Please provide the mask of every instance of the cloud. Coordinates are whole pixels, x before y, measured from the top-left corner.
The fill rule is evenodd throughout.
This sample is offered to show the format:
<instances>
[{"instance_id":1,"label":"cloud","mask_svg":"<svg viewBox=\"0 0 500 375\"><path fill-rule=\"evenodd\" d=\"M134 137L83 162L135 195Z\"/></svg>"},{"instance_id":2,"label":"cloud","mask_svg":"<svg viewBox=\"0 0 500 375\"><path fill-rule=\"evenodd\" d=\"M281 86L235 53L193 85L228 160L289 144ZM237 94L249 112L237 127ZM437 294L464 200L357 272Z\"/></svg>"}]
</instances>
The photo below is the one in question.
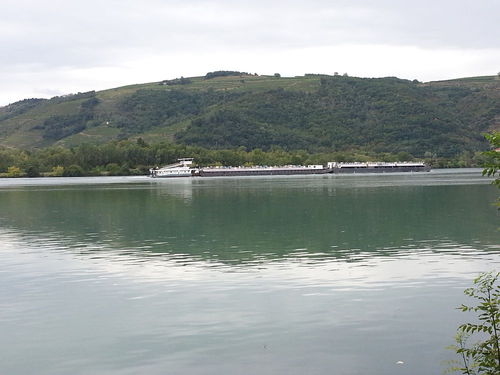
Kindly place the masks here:
<instances>
[{"instance_id":1,"label":"cloud","mask_svg":"<svg viewBox=\"0 0 500 375\"><path fill-rule=\"evenodd\" d=\"M487 52L497 57L500 46L498 18L500 3L494 0L475 2L467 0L422 1L411 3L394 0L312 0L307 2L295 0L255 0L251 2L238 0L142 0L84 0L42 2L34 0L3 0L0 16L0 43L2 50L0 65L1 104L37 91L33 87L40 87L44 90L65 90L75 87L83 89L162 79L181 75L202 74L214 67L264 72L278 70L299 74L306 72L332 73L338 70L357 71L361 77L392 69L395 76L405 69L396 69L393 58L410 49L420 56L414 61L435 60L437 67L449 63L449 71L454 71L460 76L469 73L469 54L476 54L477 74L494 74L497 70ZM432 80L441 69L426 63L422 65L405 59L406 70L413 70L413 76ZM378 65L388 69L375 69L371 61L359 62L358 58L381 46L392 51L390 55L375 54ZM288 60L279 56L309 53L309 59ZM440 60L452 56L466 57L464 61ZM331 64L319 64L322 59L331 59ZM318 72L319 67L329 68Z\"/></svg>"}]
</instances>

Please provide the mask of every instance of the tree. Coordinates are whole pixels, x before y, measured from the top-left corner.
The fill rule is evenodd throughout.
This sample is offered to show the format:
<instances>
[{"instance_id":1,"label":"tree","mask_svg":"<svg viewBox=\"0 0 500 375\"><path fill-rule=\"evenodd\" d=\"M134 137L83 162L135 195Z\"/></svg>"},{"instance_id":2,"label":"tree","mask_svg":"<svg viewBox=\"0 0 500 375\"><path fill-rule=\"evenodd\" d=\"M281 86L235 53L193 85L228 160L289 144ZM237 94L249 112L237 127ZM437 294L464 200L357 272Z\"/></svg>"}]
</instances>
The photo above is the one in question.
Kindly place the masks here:
<instances>
[{"instance_id":1,"label":"tree","mask_svg":"<svg viewBox=\"0 0 500 375\"><path fill-rule=\"evenodd\" d=\"M487 160L484 164L483 175L494 177L498 176L500 169L500 132L495 132L491 134L486 134L485 136L490 143L492 147L492 149L483 153L484 156L486 156ZM500 188L500 178L497 177L493 183Z\"/></svg>"},{"instance_id":2,"label":"tree","mask_svg":"<svg viewBox=\"0 0 500 375\"><path fill-rule=\"evenodd\" d=\"M142 147L145 148L150 146L144 141L142 137L139 137L136 142L136 144L140 147Z\"/></svg>"},{"instance_id":3,"label":"tree","mask_svg":"<svg viewBox=\"0 0 500 375\"><path fill-rule=\"evenodd\" d=\"M398 161L410 161L414 160L414 156L409 153L404 151L401 151L396 154Z\"/></svg>"},{"instance_id":4,"label":"tree","mask_svg":"<svg viewBox=\"0 0 500 375\"><path fill-rule=\"evenodd\" d=\"M499 285L500 272L498 273L483 273L474 280L474 286L465 290L464 293L468 296L476 299L478 303L474 306L468 306L463 304L458 308L463 312L476 312L478 323L465 323L458 327L456 339L456 345L451 347L460 357L460 361L454 361L459 365L450 369L468 375L500 375L500 283ZM467 343L472 338L478 339L475 343L469 347Z\"/></svg>"},{"instance_id":5,"label":"tree","mask_svg":"<svg viewBox=\"0 0 500 375\"><path fill-rule=\"evenodd\" d=\"M84 175L84 172L82 168L78 165L72 164L74 165L71 165L67 168L64 169L63 176L68 177L80 177Z\"/></svg>"},{"instance_id":6,"label":"tree","mask_svg":"<svg viewBox=\"0 0 500 375\"><path fill-rule=\"evenodd\" d=\"M26 171L26 176L29 177L38 177L40 176L40 172L38 168L32 164L25 169Z\"/></svg>"},{"instance_id":7,"label":"tree","mask_svg":"<svg viewBox=\"0 0 500 375\"><path fill-rule=\"evenodd\" d=\"M22 173L21 169L19 167L15 166L10 166L9 168L8 166L7 175L9 177L20 177Z\"/></svg>"},{"instance_id":8,"label":"tree","mask_svg":"<svg viewBox=\"0 0 500 375\"><path fill-rule=\"evenodd\" d=\"M489 142L492 148L491 150L482 153L486 160L483 164L484 168L482 174L491 177L496 177L493 184L500 188L500 178L496 176L498 176L500 172L500 132L493 132L495 133L485 135ZM500 197L496 203L497 206L500 210Z\"/></svg>"},{"instance_id":9,"label":"tree","mask_svg":"<svg viewBox=\"0 0 500 375\"><path fill-rule=\"evenodd\" d=\"M274 73L274 77L279 78L281 77L280 73Z\"/></svg>"},{"instance_id":10,"label":"tree","mask_svg":"<svg viewBox=\"0 0 500 375\"><path fill-rule=\"evenodd\" d=\"M50 176L56 177L60 177L64 175L64 167L62 166L54 166L52 169L51 173L50 171Z\"/></svg>"}]
</instances>

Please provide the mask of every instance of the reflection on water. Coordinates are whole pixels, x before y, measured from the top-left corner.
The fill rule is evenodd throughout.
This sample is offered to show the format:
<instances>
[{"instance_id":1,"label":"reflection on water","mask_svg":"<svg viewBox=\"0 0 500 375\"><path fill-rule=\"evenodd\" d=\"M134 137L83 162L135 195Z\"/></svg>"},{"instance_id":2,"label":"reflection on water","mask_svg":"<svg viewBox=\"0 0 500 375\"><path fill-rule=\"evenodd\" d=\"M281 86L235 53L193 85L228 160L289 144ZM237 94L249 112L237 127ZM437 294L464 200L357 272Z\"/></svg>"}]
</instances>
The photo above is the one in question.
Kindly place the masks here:
<instances>
[{"instance_id":1,"label":"reflection on water","mask_svg":"<svg viewBox=\"0 0 500 375\"><path fill-rule=\"evenodd\" d=\"M0 348L4 356L0 364L0 373L17 374L137 374L187 373L192 374L325 374L334 372L344 374L394 374L439 373L443 368L440 361L451 358L444 348L452 342L454 331L463 317L453 308L463 302L462 291L479 271L498 269L498 217L492 204L498 192L476 171L460 170L421 174L192 179L154 180L143 178L79 179L0 180L0 284Z\"/></svg>"}]
</instances>

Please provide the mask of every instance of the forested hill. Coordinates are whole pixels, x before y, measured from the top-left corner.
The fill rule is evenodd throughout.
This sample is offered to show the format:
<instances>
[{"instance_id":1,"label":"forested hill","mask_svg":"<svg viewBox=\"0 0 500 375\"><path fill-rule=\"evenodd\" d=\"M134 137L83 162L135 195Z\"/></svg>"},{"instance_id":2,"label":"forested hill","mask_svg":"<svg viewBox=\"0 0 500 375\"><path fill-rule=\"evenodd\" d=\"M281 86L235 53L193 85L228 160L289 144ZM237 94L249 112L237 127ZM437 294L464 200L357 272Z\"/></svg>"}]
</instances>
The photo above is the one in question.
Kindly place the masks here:
<instances>
[{"instance_id":1,"label":"forested hill","mask_svg":"<svg viewBox=\"0 0 500 375\"><path fill-rule=\"evenodd\" d=\"M0 145L29 149L54 145L75 146L84 143L102 143L117 139L142 137L146 142L171 141L177 143L222 149L244 147L248 149L260 148L265 150L277 146L290 150L302 149L311 152L323 152L349 150L361 150L379 152L408 152L417 157L432 155L448 157L467 151L476 151L486 148L482 133L500 128L500 80L493 76L424 83L393 78L366 79L343 76L309 75L298 77L261 76L236 72L211 72L204 77L182 78L147 84L129 86L97 92L81 93L49 99L28 99L0 108Z\"/></svg>"}]
</instances>

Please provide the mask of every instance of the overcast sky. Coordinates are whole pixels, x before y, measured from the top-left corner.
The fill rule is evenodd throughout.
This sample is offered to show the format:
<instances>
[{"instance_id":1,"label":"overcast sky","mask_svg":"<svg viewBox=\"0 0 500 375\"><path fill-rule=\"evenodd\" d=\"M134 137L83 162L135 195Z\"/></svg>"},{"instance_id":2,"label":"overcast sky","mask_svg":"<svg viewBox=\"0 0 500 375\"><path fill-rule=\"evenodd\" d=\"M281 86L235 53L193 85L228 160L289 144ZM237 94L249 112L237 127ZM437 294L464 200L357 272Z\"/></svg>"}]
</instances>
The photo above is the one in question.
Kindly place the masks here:
<instances>
[{"instance_id":1,"label":"overcast sky","mask_svg":"<svg viewBox=\"0 0 500 375\"><path fill-rule=\"evenodd\" d=\"M130 84L201 75L213 70L236 70L262 74L280 73L284 76L302 75L306 73L347 73L352 76L369 77L395 76L424 81L479 75L491 75L500 72L500 0L311 0L305 1L281 0L0 0L0 105L31 97L48 97L81 91L98 90Z\"/></svg>"}]
</instances>

